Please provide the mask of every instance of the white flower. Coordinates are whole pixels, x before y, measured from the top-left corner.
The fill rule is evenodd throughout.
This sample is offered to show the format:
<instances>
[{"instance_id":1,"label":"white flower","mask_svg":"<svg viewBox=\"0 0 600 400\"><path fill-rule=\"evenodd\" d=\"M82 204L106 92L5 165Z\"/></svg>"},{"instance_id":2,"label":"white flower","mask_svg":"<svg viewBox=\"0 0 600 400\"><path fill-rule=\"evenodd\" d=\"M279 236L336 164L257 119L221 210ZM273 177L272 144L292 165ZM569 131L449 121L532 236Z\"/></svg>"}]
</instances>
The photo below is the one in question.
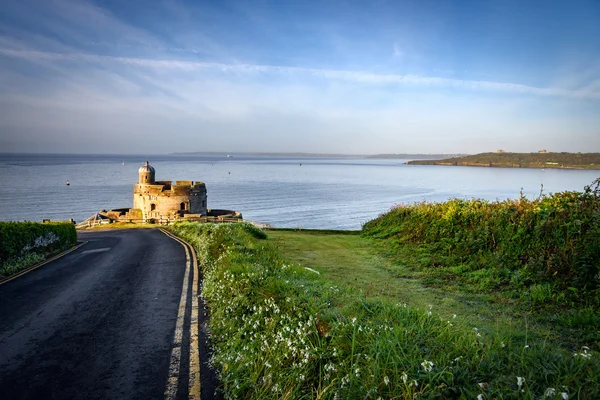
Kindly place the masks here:
<instances>
[{"instance_id":1,"label":"white flower","mask_svg":"<svg viewBox=\"0 0 600 400\"><path fill-rule=\"evenodd\" d=\"M561 392L560 395L561 393L561 398L564 400L568 400L569 398L568 394L565 392Z\"/></svg>"},{"instance_id":2,"label":"white flower","mask_svg":"<svg viewBox=\"0 0 600 400\"><path fill-rule=\"evenodd\" d=\"M404 371L401 376L401 378L404 384L405 383L406 385L408 378L408 377L406 373Z\"/></svg>"},{"instance_id":3,"label":"white flower","mask_svg":"<svg viewBox=\"0 0 600 400\"><path fill-rule=\"evenodd\" d=\"M531 347L529 345L525 345L524 348L525 349L527 349Z\"/></svg>"},{"instance_id":4,"label":"white flower","mask_svg":"<svg viewBox=\"0 0 600 400\"><path fill-rule=\"evenodd\" d=\"M519 388L520 390L522 386L525 381L525 378L521 377L516 377L517 379L517 384Z\"/></svg>"},{"instance_id":5,"label":"white flower","mask_svg":"<svg viewBox=\"0 0 600 400\"><path fill-rule=\"evenodd\" d=\"M432 369L434 365L434 363L426 360L424 360L421 364L426 372L431 372Z\"/></svg>"},{"instance_id":6,"label":"white flower","mask_svg":"<svg viewBox=\"0 0 600 400\"><path fill-rule=\"evenodd\" d=\"M389 381L390 383L388 376L384 376L384 383L386 386L389 385Z\"/></svg>"},{"instance_id":7,"label":"white flower","mask_svg":"<svg viewBox=\"0 0 600 400\"><path fill-rule=\"evenodd\" d=\"M455 319L457 317L456 313L455 315L454 313L452 318Z\"/></svg>"},{"instance_id":8,"label":"white flower","mask_svg":"<svg viewBox=\"0 0 600 400\"><path fill-rule=\"evenodd\" d=\"M484 395L480 394L477 396L477 400L483 400L483 396Z\"/></svg>"},{"instance_id":9,"label":"white flower","mask_svg":"<svg viewBox=\"0 0 600 400\"><path fill-rule=\"evenodd\" d=\"M505 343L503 342L501 342L501 347L504 348L505 347Z\"/></svg>"},{"instance_id":10,"label":"white flower","mask_svg":"<svg viewBox=\"0 0 600 400\"><path fill-rule=\"evenodd\" d=\"M545 397L552 397L556 395L556 391L555 388L547 388L544 394Z\"/></svg>"}]
</instances>

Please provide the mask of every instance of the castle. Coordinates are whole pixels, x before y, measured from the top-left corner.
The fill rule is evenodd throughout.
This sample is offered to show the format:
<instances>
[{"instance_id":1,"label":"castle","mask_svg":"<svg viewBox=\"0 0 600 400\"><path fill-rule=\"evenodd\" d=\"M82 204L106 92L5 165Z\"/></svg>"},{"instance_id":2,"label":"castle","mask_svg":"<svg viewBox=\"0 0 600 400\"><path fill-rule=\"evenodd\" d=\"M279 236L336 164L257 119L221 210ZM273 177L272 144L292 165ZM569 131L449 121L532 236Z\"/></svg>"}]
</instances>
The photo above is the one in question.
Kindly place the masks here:
<instances>
[{"instance_id":1,"label":"castle","mask_svg":"<svg viewBox=\"0 0 600 400\"><path fill-rule=\"evenodd\" d=\"M233 222L242 220L242 213L233 210L207 209L207 191L204 182L178 181L174 184L170 181L155 181L155 169L147 162L138 170L139 178L133 189L133 208L123 208L99 211L78 225L80 229L101 224L117 222L148 223L169 224L178 220L185 220L201 222Z\"/></svg>"},{"instance_id":2,"label":"castle","mask_svg":"<svg viewBox=\"0 0 600 400\"><path fill-rule=\"evenodd\" d=\"M182 217L187 214L191 214L198 217L207 215L207 191L204 182L182 181L178 181L173 185L171 181L155 181L155 170L147 161L139 170L139 178L138 183L134 185L133 208L130 212L140 211L143 220L173 220Z\"/></svg>"}]
</instances>

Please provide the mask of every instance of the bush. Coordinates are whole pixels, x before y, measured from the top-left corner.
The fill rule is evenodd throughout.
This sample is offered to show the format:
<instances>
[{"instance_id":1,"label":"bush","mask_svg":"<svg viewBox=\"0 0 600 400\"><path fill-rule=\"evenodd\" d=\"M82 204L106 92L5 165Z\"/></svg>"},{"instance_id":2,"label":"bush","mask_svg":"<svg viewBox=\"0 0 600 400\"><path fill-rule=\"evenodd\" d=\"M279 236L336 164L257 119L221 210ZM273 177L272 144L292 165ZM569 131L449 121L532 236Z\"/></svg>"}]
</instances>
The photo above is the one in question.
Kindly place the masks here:
<instances>
[{"instance_id":1,"label":"bush","mask_svg":"<svg viewBox=\"0 0 600 400\"><path fill-rule=\"evenodd\" d=\"M21 265L23 259L32 258L39 259L41 256L58 251L75 244L77 240L77 236L75 226L71 223L56 222L52 223L18 222L0 222L0 265L2 269L0 271L0 276L7 275L7 271L15 272L13 264L17 264Z\"/></svg>"},{"instance_id":2,"label":"bush","mask_svg":"<svg viewBox=\"0 0 600 400\"><path fill-rule=\"evenodd\" d=\"M542 195L533 201L522 196L518 199L492 202L478 199L467 200L455 199L440 203L423 202L410 205L400 205L363 226L363 235L387 240L396 245L414 243L433 245L438 253L448 257L455 263L468 263L477 269L490 269L513 271L513 275L504 273L505 278L498 285L509 285L517 289L539 284L534 289L535 299L551 297L545 290L551 285L553 290L564 291L571 287L578 289L581 301L591 298L598 298L600 291L600 200L600 178L582 192L562 192L550 195Z\"/></svg>"}]
</instances>

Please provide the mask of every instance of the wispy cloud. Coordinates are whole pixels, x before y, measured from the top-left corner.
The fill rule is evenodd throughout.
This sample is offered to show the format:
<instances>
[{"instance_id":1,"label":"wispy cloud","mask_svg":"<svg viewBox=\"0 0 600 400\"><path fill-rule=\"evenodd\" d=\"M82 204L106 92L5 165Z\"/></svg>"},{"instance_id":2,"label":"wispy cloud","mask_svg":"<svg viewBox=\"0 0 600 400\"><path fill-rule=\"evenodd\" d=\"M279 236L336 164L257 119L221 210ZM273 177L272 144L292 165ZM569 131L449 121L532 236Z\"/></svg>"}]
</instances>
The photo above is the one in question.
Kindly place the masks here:
<instances>
[{"instance_id":1,"label":"wispy cloud","mask_svg":"<svg viewBox=\"0 0 600 400\"><path fill-rule=\"evenodd\" d=\"M407 85L427 87L452 88L461 88L471 90L482 90L526 94L540 96L548 96L590 99L600 99L600 92L595 86L577 90L570 90L558 88L530 86L516 83L470 80L463 80L439 77L414 75L380 74L359 71L307 68L303 67L249 64L242 63L232 64L213 62L190 61L167 59L153 59L109 56L81 53L60 53L0 48L0 54L9 57L33 61L81 61L99 64L120 64L129 66L159 70L208 71L216 71L224 73L249 74L303 74L324 79L345 81L364 84L383 85Z\"/></svg>"}]
</instances>

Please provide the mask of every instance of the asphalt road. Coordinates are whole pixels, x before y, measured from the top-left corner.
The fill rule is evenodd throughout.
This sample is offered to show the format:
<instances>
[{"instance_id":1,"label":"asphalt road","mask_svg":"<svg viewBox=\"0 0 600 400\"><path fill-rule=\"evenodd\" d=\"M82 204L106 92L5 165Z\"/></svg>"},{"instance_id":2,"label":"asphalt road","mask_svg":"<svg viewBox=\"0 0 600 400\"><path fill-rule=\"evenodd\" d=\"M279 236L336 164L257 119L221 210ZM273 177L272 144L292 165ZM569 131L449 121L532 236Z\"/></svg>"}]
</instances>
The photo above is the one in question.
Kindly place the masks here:
<instances>
[{"instance_id":1,"label":"asphalt road","mask_svg":"<svg viewBox=\"0 0 600 400\"><path fill-rule=\"evenodd\" d=\"M184 247L157 230L144 229L81 232L78 239L89 242L72 253L0 286L0 399L164 399L174 334L186 263ZM177 398L186 398L187 377L184 376ZM184 336L184 351L189 336ZM181 373L185 375L186 367L182 364Z\"/></svg>"}]
</instances>

